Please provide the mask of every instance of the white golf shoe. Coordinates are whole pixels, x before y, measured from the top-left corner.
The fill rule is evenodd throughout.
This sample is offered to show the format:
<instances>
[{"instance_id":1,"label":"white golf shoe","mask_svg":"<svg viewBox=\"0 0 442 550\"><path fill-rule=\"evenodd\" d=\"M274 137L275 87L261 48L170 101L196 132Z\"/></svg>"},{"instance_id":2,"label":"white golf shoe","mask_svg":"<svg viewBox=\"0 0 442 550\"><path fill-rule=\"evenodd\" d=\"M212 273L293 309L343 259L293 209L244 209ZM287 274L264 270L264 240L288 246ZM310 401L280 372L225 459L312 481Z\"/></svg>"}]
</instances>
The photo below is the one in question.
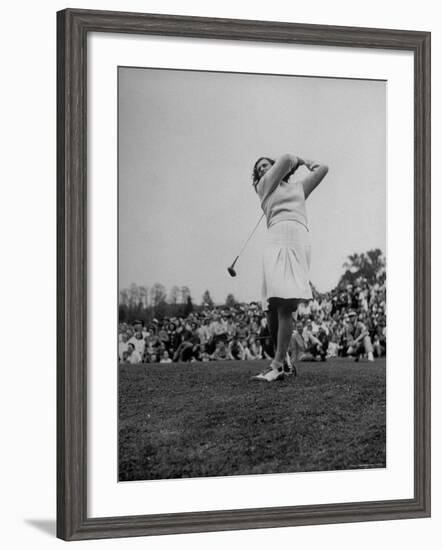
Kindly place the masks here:
<instances>
[{"instance_id":1,"label":"white golf shoe","mask_svg":"<svg viewBox=\"0 0 442 550\"><path fill-rule=\"evenodd\" d=\"M268 368L268 369L257 375L252 377L252 380L264 381L271 382L279 380L282 380L284 377L284 372L282 367L277 369L275 369L271 367Z\"/></svg>"}]
</instances>

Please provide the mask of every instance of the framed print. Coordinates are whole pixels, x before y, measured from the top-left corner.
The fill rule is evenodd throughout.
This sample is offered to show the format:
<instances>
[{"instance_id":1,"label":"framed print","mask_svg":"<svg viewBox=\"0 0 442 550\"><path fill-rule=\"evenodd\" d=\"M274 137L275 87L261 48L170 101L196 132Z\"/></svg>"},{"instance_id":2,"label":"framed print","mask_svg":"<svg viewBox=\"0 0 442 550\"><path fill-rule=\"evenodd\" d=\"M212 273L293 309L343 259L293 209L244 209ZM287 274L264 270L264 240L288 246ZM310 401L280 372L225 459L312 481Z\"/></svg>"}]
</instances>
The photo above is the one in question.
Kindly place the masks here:
<instances>
[{"instance_id":1,"label":"framed print","mask_svg":"<svg viewBox=\"0 0 442 550\"><path fill-rule=\"evenodd\" d=\"M58 351L57 437L58 537L69 540L261 528L430 516L430 33L421 32L67 9L57 14Z\"/></svg>"}]
</instances>

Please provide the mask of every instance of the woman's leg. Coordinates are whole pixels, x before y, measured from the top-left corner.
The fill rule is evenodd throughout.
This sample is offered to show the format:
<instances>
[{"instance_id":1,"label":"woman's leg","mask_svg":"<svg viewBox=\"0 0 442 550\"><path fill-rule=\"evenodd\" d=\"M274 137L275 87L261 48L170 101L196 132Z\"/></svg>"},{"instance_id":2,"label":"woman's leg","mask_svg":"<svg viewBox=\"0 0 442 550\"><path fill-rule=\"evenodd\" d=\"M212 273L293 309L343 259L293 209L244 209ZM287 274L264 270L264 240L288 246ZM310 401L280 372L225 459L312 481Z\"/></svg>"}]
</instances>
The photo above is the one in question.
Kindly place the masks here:
<instances>
[{"instance_id":1,"label":"woman's leg","mask_svg":"<svg viewBox=\"0 0 442 550\"><path fill-rule=\"evenodd\" d=\"M289 346L293 330L292 308L284 304L280 304L277 311L278 317L278 322L277 345L274 362L276 367L278 367L284 363Z\"/></svg>"},{"instance_id":2,"label":"woman's leg","mask_svg":"<svg viewBox=\"0 0 442 550\"><path fill-rule=\"evenodd\" d=\"M251 378L255 380L261 380L270 382L282 379L284 376L284 370L283 366L289 346L293 329L293 320L292 318L293 304L285 303L280 301L275 308L269 307L269 331L271 326L273 331L277 327L277 333L271 332L276 341L276 346L274 358L269 369Z\"/></svg>"},{"instance_id":3,"label":"woman's leg","mask_svg":"<svg viewBox=\"0 0 442 550\"><path fill-rule=\"evenodd\" d=\"M267 322L269 331L273 346L273 358L276 352L278 339L278 313L277 309L270 306L266 313Z\"/></svg>"}]
</instances>

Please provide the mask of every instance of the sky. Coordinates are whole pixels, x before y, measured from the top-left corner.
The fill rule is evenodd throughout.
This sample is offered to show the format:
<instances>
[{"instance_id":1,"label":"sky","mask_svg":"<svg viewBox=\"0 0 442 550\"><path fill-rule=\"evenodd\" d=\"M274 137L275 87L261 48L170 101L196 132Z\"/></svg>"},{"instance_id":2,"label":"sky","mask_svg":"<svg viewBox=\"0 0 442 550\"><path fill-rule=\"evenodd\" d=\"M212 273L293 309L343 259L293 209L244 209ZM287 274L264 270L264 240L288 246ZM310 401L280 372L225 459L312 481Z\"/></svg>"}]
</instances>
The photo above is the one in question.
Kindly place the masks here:
<instances>
[{"instance_id":1,"label":"sky","mask_svg":"<svg viewBox=\"0 0 442 550\"><path fill-rule=\"evenodd\" d=\"M330 172L306 202L312 246L311 281L320 292L333 289L343 272L342 265L348 255L374 248L386 249L386 82L346 79L134 68L118 69L119 91L119 289L127 288L133 283L149 287L160 282L169 290L173 286L189 286L194 302L200 303L203 292L208 289L216 303L222 303L230 292L240 301L260 300L262 269L261 253L266 227L263 221L236 265L237 277L232 279L227 271L261 215L259 200L252 187L251 172L254 163L259 156L277 157L287 152L327 164Z\"/></svg>"}]
</instances>

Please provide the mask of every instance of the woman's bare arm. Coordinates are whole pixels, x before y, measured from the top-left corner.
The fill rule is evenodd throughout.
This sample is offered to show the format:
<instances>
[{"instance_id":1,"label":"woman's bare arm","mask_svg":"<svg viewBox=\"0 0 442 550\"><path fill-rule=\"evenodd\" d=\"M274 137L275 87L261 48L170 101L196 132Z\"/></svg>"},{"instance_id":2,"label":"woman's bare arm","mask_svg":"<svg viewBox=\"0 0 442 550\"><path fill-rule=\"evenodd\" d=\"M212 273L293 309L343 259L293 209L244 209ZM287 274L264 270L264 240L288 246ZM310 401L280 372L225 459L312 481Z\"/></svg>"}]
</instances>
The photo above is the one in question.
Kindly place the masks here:
<instances>
[{"instance_id":1,"label":"woman's bare arm","mask_svg":"<svg viewBox=\"0 0 442 550\"><path fill-rule=\"evenodd\" d=\"M299 165L298 159L295 155L289 154L285 154L278 158L264 176L260 179L257 190L262 201L272 194L273 192L287 174L295 169Z\"/></svg>"},{"instance_id":2,"label":"woman's bare arm","mask_svg":"<svg viewBox=\"0 0 442 550\"><path fill-rule=\"evenodd\" d=\"M298 157L299 165L305 165L310 173L301 180L304 190L306 200L312 192L321 182L328 172L328 166L312 160L302 159Z\"/></svg>"}]
</instances>

